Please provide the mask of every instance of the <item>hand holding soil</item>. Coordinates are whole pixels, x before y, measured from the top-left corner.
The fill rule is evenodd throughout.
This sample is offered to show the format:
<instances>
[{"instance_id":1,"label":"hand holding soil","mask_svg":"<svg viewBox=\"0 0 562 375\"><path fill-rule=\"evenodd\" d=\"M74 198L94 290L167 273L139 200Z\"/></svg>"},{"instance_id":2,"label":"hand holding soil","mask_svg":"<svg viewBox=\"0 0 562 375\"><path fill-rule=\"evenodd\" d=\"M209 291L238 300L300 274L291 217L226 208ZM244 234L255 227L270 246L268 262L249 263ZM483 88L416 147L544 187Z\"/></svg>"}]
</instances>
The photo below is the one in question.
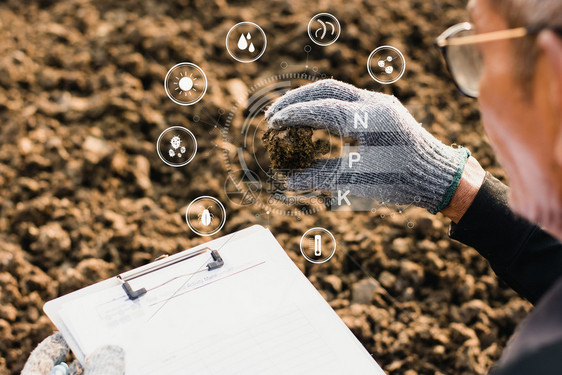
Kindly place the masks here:
<instances>
[{"instance_id":1,"label":"hand holding soil","mask_svg":"<svg viewBox=\"0 0 562 375\"><path fill-rule=\"evenodd\" d=\"M372 198L378 201L401 205L411 204L428 209L431 213L437 213L447 206L458 185L470 152L466 149L446 146L421 126L396 97L355 87L332 79L325 79L290 91L276 101L266 112L266 118L271 128L264 137L274 168L292 166L301 171L294 171L287 178L288 187L298 190L317 190L337 192ZM310 141L312 131L309 127L316 129L327 129L333 134L350 137L358 141L358 146L337 158L313 161L321 146Z\"/></svg>"}]
</instances>

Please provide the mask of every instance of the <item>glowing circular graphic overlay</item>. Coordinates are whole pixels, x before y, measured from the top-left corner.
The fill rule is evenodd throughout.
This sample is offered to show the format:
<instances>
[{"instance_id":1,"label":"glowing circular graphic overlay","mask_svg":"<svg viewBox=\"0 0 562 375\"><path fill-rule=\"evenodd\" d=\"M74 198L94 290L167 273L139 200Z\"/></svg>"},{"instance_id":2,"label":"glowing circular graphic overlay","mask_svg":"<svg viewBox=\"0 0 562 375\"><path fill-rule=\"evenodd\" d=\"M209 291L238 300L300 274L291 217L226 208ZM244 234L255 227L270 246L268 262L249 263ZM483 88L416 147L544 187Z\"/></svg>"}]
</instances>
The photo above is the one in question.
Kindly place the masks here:
<instances>
[{"instance_id":1,"label":"glowing circular graphic overlay","mask_svg":"<svg viewBox=\"0 0 562 375\"><path fill-rule=\"evenodd\" d=\"M301 238L300 243L300 247L301 253L307 261L317 264L325 263L331 259L335 253L336 249L336 240L332 233L327 229L320 227L315 227L306 231Z\"/></svg>"},{"instance_id":2,"label":"glowing circular graphic overlay","mask_svg":"<svg viewBox=\"0 0 562 375\"><path fill-rule=\"evenodd\" d=\"M265 33L260 26L252 22L240 22L233 26L228 32L226 36L226 48L231 57L235 59L236 61L244 63L249 63L257 60L264 54L267 46L267 38Z\"/></svg>"},{"instance_id":3,"label":"glowing circular graphic overlay","mask_svg":"<svg viewBox=\"0 0 562 375\"><path fill-rule=\"evenodd\" d=\"M264 110L274 101L290 90L318 80L318 77L302 73L287 73L268 77L248 89L247 100L239 100L226 115L225 125L222 129L222 140L224 145L229 145L222 149L224 166L230 180L225 183L225 192L229 199L235 201L230 197L247 195L245 202L251 202L271 214L275 214L298 217L302 215L310 215L327 210L333 202L333 197L326 193L313 190L303 190L295 191L287 188L285 182L288 171L278 171L271 169L268 153L262 141L262 136L268 128L264 115ZM329 158L338 158L344 155L344 141L342 136L321 129L313 135L313 139L323 139L330 143L329 152L322 157ZM239 171L251 171L250 176L261 185L261 194L252 193L251 189L247 189L248 184L236 183L240 180ZM318 173L328 173L325 169ZM237 186L238 194L234 191Z\"/></svg>"},{"instance_id":4,"label":"glowing circular graphic overlay","mask_svg":"<svg viewBox=\"0 0 562 375\"><path fill-rule=\"evenodd\" d=\"M158 155L163 162L168 165L174 167L181 167L186 165L193 160L197 152L197 142L195 137L191 131L184 127L180 126L172 126L163 131L158 138L156 145Z\"/></svg>"},{"instance_id":5,"label":"glowing circular graphic overlay","mask_svg":"<svg viewBox=\"0 0 562 375\"><path fill-rule=\"evenodd\" d=\"M381 46L372 51L367 60L367 70L372 78L379 83L384 84L391 84L397 82L404 74L406 67L406 62L402 53L396 48L392 46L384 45L386 46Z\"/></svg>"},{"instance_id":6,"label":"glowing circular graphic overlay","mask_svg":"<svg viewBox=\"0 0 562 375\"><path fill-rule=\"evenodd\" d=\"M333 44L339 37L341 30L340 24L337 18L333 15L329 13L318 13L309 20L308 27L308 34L311 40L316 44L322 46L327 46Z\"/></svg>"},{"instance_id":7,"label":"glowing circular graphic overlay","mask_svg":"<svg viewBox=\"0 0 562 375\"><path fill-rule=\"evenodd\" d=\"M211 196L200 196L192 201L187 207L185 216L187 224L194 233L201 236L210 236L220 231L226 222L226 211L222 203L217 199Z\"/></svg>"}]
</instances>

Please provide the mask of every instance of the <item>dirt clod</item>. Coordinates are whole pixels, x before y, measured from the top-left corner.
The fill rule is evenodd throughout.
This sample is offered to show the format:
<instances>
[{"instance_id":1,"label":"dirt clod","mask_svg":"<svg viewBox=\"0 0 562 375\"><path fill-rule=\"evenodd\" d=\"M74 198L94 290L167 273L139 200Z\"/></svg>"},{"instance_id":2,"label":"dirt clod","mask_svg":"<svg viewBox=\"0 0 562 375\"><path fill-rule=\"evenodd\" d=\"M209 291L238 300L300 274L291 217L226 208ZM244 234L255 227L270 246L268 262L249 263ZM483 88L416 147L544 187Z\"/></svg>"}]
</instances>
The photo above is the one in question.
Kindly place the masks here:
<instances>
[{"instance_id":1,"label":"dirt clod","mask_svg":"<svg viewBox=\"0 0 562 375\"><path fill-rule=\"evenodd\" d=\"M311 165L316 158L320 155L329 153L329 143L324 140L312 140L313 133L313 129L308 127L302 127L300 128L291 128L279 130L270 128L264 134L262 139L270 156L271 164L272 168L279 170L298 170L306 168Z\"/></svg>"}]
</instances>

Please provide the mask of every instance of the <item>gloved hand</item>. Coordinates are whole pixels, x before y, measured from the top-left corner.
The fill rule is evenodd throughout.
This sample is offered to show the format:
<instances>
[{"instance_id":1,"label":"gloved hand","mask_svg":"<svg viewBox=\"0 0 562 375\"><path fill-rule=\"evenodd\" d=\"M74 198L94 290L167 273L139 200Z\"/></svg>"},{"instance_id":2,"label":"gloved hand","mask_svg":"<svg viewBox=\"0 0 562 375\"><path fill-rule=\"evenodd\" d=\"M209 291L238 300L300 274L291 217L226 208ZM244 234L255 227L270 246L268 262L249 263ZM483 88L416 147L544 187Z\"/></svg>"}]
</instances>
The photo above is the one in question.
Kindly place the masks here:
<instances>
[{"instance_id":1,"label":"gloved hand","mask_svg":"<svg viewBox=\"0 0 562 375\"><path fill-rule=\"evenodd\" d=\"M69 352L68 346L61 333L57 332L42 341L31 353L22 370L21 375L47 375L52 371L54 367L65 359ZM85 375L120 375L124 374L125 365L124 362L124 353L123 349L117 346L108 345L98 348L86 358L84 370L76 360L70 367L69 374L80 374L83 370Z\"/></svg>"},{"instance_id":2,"label":"gloved hand","mask_svg":"<svg viewBox=\"0 0 562 375\"><path fill-rule=\"evenodd\" d=\"M448 205L458 185L470 152L464 148L453 148L445 145L430 134L412 117L404 106L393 96L361 89L332 79L327 79L310 84L288 92L280 98L265 113L269 125L275 128L298 127L306 126L319 129L327 129L332 133L354 138L358 141L358 146L340 158L315 161L311 166L302 171L296 171L288 176L287 183L290 188L297 190L349 191L353 195L369 197L379 201L395 204L413 204L427 209L436 214Z\"/></svg>"}]
</instances>

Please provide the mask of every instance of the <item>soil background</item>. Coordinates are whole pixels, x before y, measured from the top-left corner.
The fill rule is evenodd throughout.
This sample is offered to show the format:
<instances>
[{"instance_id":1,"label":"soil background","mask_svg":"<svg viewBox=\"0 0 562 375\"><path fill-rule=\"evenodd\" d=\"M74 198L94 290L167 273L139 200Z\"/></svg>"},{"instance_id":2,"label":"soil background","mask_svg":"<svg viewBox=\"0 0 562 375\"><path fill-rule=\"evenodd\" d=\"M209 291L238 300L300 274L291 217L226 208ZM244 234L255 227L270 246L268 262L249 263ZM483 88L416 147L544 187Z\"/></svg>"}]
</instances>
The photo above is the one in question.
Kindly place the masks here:
<instances>
[{"instance_id":1,"label":"soil background","mask_svg":"<svg viewBox=\"0 0 562 375\"><path fill-rule=\"evenodd\" d=\"M0 374L18 374L33 347L54 330L41 308L46 301L150 261L164 253L174 253L209 240L190 233L182 214L190 201L201 195L213 195L226 204L228 221L217 237L265 221L259 207L236 207L227 200L223 188L226 175L220 153L220 131L212 125L224 123L224 115L252 84L292 68L302 72L306 63L305 45L312 45L307 63L327 75L365 88L395 94L431 132L446 143L467 146L486 169L504 178L481 127L476 101L461 97L450 79L432 40L448 26L468 19L465 1L451 0L242 1L210 0L32 1L10 0L0 3ZM477 374L486 372L500 354L516 325L531 307L500 281L477 252L447 238L448 219L410 208L400 215L391 210L372 213L323 213L295 219L283 216L269 217L268 225L284 248L388 374ZM186 60L203 67L209 82L208 94L196 106L180 107L167 98L162 82L169 67ZM256 21L268 34L267 52L255 63L241 64L229 57L223 41L230 27L240 21ZM196 159L181 169L162 164L155 151L156 137L171 124L186 126L197 136L199 147ZM407 73L394 85L382 87L370 78L365 67L369 52L385 43L399 48L407 58ZM338 241L338 251L331 261L320 266L307 263L299 253L300 235L313 225L330 229ZM310 42L306 29L309 19L319 11L336 14L343 28L338 42L321 48ZM280 62L285 61L290 67L283 71Z\"/></svg>"}]
</instances>

